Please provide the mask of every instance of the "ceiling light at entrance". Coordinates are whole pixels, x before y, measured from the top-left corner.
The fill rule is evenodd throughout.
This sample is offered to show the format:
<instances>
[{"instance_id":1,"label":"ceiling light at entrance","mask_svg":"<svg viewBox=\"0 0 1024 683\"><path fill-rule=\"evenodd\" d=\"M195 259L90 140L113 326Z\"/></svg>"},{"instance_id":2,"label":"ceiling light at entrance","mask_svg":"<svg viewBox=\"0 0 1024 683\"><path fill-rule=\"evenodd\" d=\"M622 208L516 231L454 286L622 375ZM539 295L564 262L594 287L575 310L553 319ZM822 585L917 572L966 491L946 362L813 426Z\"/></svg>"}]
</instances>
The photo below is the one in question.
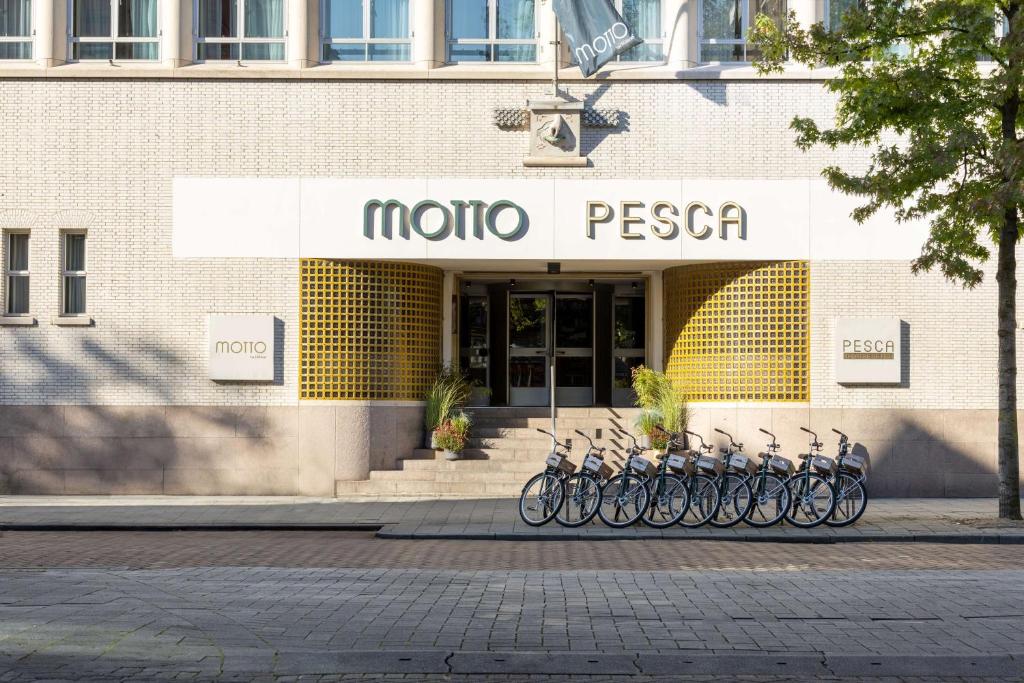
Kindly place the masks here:
<instances>
[{"instance_id":1,"label":"ceiling light at entrance","mask_svg":"<svg viewBox=\"0 0 1024 683\"><path fill-rule=\"evenodd\" d=\"M560 274L561 270L561 266L560 262L547 262L547 273L554 275Z\"/></svg>"}]
</instances>

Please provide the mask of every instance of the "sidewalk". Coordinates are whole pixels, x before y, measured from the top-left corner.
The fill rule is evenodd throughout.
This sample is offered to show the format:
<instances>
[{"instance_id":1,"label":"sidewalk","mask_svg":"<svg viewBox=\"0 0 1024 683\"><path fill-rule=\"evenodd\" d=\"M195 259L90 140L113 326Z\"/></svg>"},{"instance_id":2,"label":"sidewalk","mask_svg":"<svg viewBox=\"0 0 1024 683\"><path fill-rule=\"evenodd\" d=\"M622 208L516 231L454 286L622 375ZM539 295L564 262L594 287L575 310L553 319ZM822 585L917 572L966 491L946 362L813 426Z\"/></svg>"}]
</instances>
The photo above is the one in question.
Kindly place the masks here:
<instances>
[{"instance_id":1,"label":"sidewalk","mask_svg":"<svg viewBox=\"0 0 1024 683\"><path fill-rule=\"evenodd\" d=\"M712 528L655 530L643 527L615 530L596 523L580 529L564 529L553 523L540 528L528 527L518 517L516 499L467 499L355 498L329 499L280 497L56 496L0 496L0 530L35 530L348 529L377 530L377 537L415 539L580 540L663 538L824 543L845 542L872 542L1024 543L1024 524L1000 524L996 518L997 505L995 499L873 499L859 524L845 529L822 528L805 530L783 525L761 531L742 524L729 530Z\"/></svg>"}]
</instances>

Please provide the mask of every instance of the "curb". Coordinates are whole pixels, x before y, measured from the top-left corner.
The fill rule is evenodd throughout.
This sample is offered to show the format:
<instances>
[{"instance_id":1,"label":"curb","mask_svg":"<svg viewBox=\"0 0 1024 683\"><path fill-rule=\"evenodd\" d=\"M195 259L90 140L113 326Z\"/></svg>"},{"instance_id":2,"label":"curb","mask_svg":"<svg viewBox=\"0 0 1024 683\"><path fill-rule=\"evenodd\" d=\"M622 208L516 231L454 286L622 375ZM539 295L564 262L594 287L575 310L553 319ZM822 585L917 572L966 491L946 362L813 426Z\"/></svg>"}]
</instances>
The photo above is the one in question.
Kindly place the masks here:
<instances>
[{"instance_id":1,"label":"curb","mask_svg":"<svg viewBox=\"0 0 1024 683\"><path fill-rule=\"evenodd\" d=\"M317 523L186 523L137 523L115 524L52 524L48 523L30 524L19 523L9 524L0 524L0 534L6 531L86 532L106 531L137 532L211 531L336 531L359 532L379 532L382 528L382 524L367 524L349 523L345 524Z\"/></svg>"}]
</instances>

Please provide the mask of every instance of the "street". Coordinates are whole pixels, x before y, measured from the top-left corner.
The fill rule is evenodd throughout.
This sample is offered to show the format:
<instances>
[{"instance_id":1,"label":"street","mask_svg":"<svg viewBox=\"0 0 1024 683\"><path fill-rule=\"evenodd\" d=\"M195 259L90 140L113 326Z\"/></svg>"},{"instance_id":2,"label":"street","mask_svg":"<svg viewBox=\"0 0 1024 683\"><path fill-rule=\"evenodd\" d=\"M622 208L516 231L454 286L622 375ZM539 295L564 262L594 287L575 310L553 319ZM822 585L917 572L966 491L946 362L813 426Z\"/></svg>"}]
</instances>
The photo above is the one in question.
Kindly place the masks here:
<instances>
[{"instance_id":1,"label":"street","mask_svg":"<svg viewBox=\"0 0 1024 683\"><path fill-rule=\"evenodd\" d=\"M1018 680L1024 671L1024 553L1022 545L857 543L810 545L673 540L567 541L380 540L368 532L303 531L75 532L14 532L0 536L0 680L544 680L580 676L579 680L733 680L742 674L758 679Z\"/></svg>"}]
</instances>

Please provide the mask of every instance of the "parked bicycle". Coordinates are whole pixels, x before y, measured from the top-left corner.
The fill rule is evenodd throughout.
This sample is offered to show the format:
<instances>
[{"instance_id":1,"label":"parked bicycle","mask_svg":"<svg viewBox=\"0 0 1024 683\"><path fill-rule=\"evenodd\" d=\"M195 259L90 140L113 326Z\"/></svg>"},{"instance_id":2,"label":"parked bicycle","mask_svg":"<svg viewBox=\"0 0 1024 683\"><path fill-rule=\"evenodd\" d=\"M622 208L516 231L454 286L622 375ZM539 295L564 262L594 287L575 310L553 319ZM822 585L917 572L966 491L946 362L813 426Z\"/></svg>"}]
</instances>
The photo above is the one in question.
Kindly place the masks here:
<instances>
[{"instance_id":1,"label":"parked bicycle","mask_svg":"<svg viewBox=\"0 0 1024 683\"><path fill-rule=\"evenodd\" d=\"M575 430L576 434L587 440L589 447L579 471L572 474L565 479L564 486L565 490L564 501L555 518L558 523L565 527L576 528L591 522L598 512L602 497L602 490L605 484L613 475L612 467L604 462L605 448L596 446L591 438L579 430Z\"/></svg>"},{"instance_id":2,"label":"parked bicycle","mask_svg":"<svg viewBox=\"0 0 1024 683\"><path fill-rule=\"evenodd\" d=\"M854 524L865 512L868 500L866 485L868 462L866 458L849 452L849 437L833 427L832 431L840 436L836 470L830 482L836 491L836 502L834 514L825 520L825 524L834 527L844 527Z\"/></svg>"},{"instance_id":3,"label":"parked bicycle","mask_svg":"<svg viewBox=\"0 0 1024 683\"><path fill-rule=\"evenodd\" d=\"M718 509L708 521L711 525L720 528L732 527L741 522L748 514L753 503L753 495L749 480L750 476L757 471L756 465L746 456L742 454L743 444L735 442L732 436L722 430L715 428L716 432L727 437L730 445L719 450L723 457L724 472L720 474L716 483L720 498Z\"/></svg>"},{"instance_id":4,"label":"parked bicycle","mask_svg":"<svg viewBox=\"0 0 1024 683\"><path fill-rule=\"evenodd\" d=\"M818 439L817 434L809 429L803 427L799 428L812 436L809 453L798 455L802 461L796 473L786 481L791 495L791 501L785 518L789 523L802 528L810 528L818 526L831 517L835 510L836 502L835 489L829 480L835 475L837 468L836 462L820 453L823 445Z\"/></svg>"},{"instance_id":5,"label":"parked bicycle","mask_svg":"<svg viewBox=\"0 0 1024 683\"><path fill-rule=\"evenodd\" d=\"M713 444L706 444L700 434L686 430L684 433L700 442L697 449L685 452L684 471L686 478L689 503L687 510L679 524L687 528L696 528L704 525L717 513L721 499L717 483L718 478L724 471L724 465L721 460L712 455L714 448Z\"/></svg>"},{"instance_id":6,"label":"parked bicycle","mask_svg":"<svg viewBox=\"0 0 1024 683\"><path fill-rule=\"evenodd\" d=\"M541 526L554 519L563 505L565 494L565 480L576 471L576 466L568 460L568 454L571 450L571 444L559 442L555 435L542 429L536 429L541 433L551 437L553 444L551 454L547 457L545 470L531 478L524 486L519 501L519 513L524 522L531 526ZM559 452L559 447L564 452Z\"/></svg>"},{"instance_id":7,"label":"parked bicycle","mask_svg":"<svg viewBox=\"0 0 1024 683\"><path fill-rule=\"evenodd\" d=\"M633 443L631 451L636 453L631 462L631 466L644 480L650 491L650 504L641 519L646 526L661 529L672 527L680 521L687 510L689 498L686 480L669 464L679 465L679 456L670 453L674 442L669 438L664 452L658 455L658 464L654 464L642 455L644 449L640 448L634 436L628 433L623 432ZM666 437L670 437L668 433L659 427Z\"/></svg>"},{"instance_id":8,"label":"parked bicycle","mask_svg":"<svg viewBox=\"0 0 1024 683\"><path fill-rule=\"evenodd\" d=\"M625 528L640 520L646 513L651 503L651 492L647 483L657 470L647 459L642 457L643 449L634 440L634 445L628 449L626 459L621 472L610 478L603 488L598 514L602 522L613 528Z\"/></svg>"},{"instance_id":9,"label":"parked bicycle","mask_svg":"<svg viewBox=\"0 0 1024 683\"><path fill-rule=\"evenodd\" d=\"M795 471L793 462L777 454L781 447L777 442L775 435L760 427L759 431L771 437L771 441L767 445L767 451L758 454L762 461L754 474L749 475L748 482L751 486L753 501L744 520L748 525L759 528L765 528L781 522L789 508L791 498L787 480Z\"/></svg>"}]
</instances>

